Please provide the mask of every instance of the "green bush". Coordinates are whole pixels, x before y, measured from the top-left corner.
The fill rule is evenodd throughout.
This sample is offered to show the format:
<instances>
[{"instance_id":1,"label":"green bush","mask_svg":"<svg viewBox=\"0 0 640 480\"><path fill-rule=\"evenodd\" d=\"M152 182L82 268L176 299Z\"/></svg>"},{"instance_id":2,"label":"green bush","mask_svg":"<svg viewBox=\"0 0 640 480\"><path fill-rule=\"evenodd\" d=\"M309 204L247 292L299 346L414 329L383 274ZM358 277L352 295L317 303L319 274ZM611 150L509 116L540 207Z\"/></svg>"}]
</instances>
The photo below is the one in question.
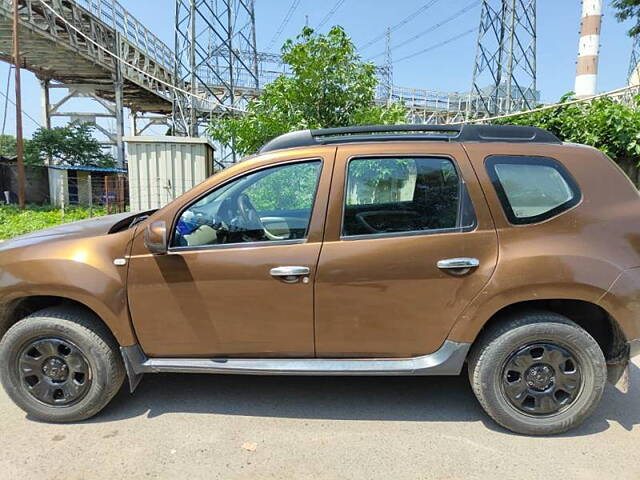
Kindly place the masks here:
<instances>
[{"instance_id":1,"label":"green bush","mask_svg":"<svg viewBox=\"0 0 640 480\"><path fill-rule=\"evenodd\" d=\"M100 207L90 209L86 207L66 207L64 214L64 218L60 208L52 206L41 206L29 205L25 210L21 210L17 207L12 205L0 205L0 239L5 240L20 235L66 223L93 217L105 215L106 211Z\"/></svg>"},{"instance_id":2,"label":"green bush","mask_svg":"<svg viewBox=\"0 0 640 480\"><path fill-rule=\"evenodd\" d=\"M632 161L636 165L640 164L640 97L636 97L631 105L620 104L609 98L603 97L592 101L561 106L543 111L512 116L493 122L499 124L529 125L542 128L550 131L563 141L589 145L597 148L618 162ZM567 94L560 99L560 103L573 99L572 94Z\"/></svg>"}]
</instances>

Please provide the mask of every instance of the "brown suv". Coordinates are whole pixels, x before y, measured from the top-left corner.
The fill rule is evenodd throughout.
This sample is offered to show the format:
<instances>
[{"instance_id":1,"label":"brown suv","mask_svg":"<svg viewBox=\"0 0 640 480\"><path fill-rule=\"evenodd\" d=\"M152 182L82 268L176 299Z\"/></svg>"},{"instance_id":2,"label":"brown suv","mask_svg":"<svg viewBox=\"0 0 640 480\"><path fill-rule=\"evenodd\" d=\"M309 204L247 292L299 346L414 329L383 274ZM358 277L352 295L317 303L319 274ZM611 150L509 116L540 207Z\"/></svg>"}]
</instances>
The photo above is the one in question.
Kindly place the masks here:
<instances>
[{"instance_id":1,"label":"brown suv","mask_svg":"<svg viewBox=\"0 0 640 480\"><path fill-rule=\"evenodd\" d=\"M473 390L487 413L506 429L529 434L558 433L576 426L597 408L607 377L614 383L621 380L640 339L640 202L637 190L614 163L594 148L562 143L549 132L526 127L468 126L355 127L351 128L295 132L273 139L254 157L216 175L158 211L114 216L74 223L14 239L0 245L0 359L2 382L9 396L32 417L59 422L79 421L97 414L119 390L126 376L133 391L144 373L161 372L310 375L459 375L466 362Z\"/></svg>"}]
</instances>

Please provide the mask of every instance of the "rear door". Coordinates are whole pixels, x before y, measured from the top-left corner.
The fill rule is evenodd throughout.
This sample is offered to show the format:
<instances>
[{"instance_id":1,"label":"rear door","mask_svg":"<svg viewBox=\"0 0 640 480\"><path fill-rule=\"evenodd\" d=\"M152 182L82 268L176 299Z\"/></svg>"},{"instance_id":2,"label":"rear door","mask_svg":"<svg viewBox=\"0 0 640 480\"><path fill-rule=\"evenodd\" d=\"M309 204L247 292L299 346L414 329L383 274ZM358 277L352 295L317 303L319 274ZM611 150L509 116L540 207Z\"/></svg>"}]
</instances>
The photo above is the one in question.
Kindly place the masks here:
<instances>
[{"instance_id":1,"label":"rear door","mask_svg":"<svg viewBox=\"0 0 640 480\"><path fill-rule=\"evenodd\" d=\"M325 235L316 278L315 321L316 354L320 357L407 357L431 353L441 346L457 318L488 281L495 268L498 251L496 232L474 172L461 145L452 143L404 143L339 146L335 164Z\"/></svg>"}]
</instances>

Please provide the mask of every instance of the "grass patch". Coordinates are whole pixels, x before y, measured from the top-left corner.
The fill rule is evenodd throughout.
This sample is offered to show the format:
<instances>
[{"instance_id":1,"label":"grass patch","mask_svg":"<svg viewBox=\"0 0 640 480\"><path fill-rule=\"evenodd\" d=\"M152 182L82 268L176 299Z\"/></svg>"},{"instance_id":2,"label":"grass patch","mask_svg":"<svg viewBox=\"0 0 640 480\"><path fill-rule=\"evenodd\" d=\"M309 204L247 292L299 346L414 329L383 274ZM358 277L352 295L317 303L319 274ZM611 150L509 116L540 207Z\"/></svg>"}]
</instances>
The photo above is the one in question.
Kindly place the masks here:
<instances>
[{"instance_id":1,"label":"grass patch","mask_svg":"<svg viewBox=\"0 0 640 480\"><path fill-rule=\"evenodd\" d=\"M11 205L0 205L0 240L5 240L20 235L74 221L105 215L106 213L105 208L95 207L91 209L85 207L66 207L64 217L64 219L60 207L28 205L24 210L20 210L17 206Z\"/></svg>"}]
</instances>

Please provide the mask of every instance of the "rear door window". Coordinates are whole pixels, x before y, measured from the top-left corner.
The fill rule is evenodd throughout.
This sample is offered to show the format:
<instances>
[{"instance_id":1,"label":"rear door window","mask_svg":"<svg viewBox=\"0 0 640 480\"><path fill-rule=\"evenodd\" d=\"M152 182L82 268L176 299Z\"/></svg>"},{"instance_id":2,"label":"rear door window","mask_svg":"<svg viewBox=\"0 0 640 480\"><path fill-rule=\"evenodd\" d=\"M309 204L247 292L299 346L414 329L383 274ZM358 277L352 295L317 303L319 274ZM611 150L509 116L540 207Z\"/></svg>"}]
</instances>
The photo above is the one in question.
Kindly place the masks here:
<instances>
[{"instance_id":1,"label":"rear door window","mask_svg":"<svg viewBox=\"0 0 640 480\"><path fill-rule=\"evenodd\" d=\"M475 225L475 215L463 182L452 160L448 158L432 157L383 157L379 158L353 158L348 165L342 236L346 237L368 235L420 233L429 233L469 228Z\"/></svg>"},{"instance_id":2,"label":"rear door window","mask_svg":"<svg viewBox=\"0 0 640 480\"><path fill-rule=\"evenodd\" d=\"M490 156L486 161L486 167L509 221L514 224L528 224L540 222L564 212L579 203L581 197L579 189L574 179L560 163L553 159L544 157L506 156Z\"/></svg>"}]
</instances>

